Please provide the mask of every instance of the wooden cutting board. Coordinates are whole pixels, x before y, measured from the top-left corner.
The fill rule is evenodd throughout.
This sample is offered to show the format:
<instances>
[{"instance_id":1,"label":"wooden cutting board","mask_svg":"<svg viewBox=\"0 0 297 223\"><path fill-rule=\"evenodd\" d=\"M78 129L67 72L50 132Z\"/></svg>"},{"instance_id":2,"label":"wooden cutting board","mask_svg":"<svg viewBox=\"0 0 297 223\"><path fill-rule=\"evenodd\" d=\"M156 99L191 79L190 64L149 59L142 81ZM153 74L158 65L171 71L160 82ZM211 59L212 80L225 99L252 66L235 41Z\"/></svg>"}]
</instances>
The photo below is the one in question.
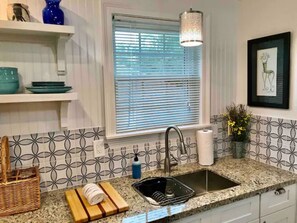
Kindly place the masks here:
<instances>
[{"instance_id":1,"label":"wooden cutting board","mask_svg":"<svg viewBox=\"0 0 297 223\"><path fill-rule=\"evenodd\" d=\"M109 182L103 182L99 184L99 185L106 194L109 197L97 205L90 205L82 193L82 188L72 189L65 192L66 198L70 208L75 223L82 223L87 222L105 217L129 210L129 206L125 200L121 196L112 186Z\"/></svg>"}]
</instances>

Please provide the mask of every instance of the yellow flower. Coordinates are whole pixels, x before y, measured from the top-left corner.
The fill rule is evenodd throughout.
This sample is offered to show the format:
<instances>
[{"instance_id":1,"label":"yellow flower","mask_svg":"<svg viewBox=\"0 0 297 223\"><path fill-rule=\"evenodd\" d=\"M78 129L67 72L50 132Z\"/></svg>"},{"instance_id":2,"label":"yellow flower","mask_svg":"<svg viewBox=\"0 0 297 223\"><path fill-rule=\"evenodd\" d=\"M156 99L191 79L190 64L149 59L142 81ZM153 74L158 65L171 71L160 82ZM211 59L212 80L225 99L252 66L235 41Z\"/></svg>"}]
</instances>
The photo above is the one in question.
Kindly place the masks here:
<instances>
[{"instance_id":1,"label":"yellow flower","mask_svg":"<svg viewBox=\"0 0 297 223\"><path fill-rule=\"evenodd\" d=\"M241 135L241 131L238 131L238 135Z\"/></svg>"},{"instance_id":2,"label":"yellow flower","mask_svg":"<svg viewBox=\"0 0 297 223\"><path fill-rule=\"evenodd\" d=\"M228 121L228 125L232 127L235 125L235 121L229 120Z\"/></svg>"},{"instance_id":3,"label":"yellow flower","mask_svg":"<svg viewBox=\"0 0 297 223\"><path fill-rule=\"evenodd\" d=\"M233 126L235 125L235 122L230 120L228 120L228 125L232 127Z\"/></svg>"}]
</instances>

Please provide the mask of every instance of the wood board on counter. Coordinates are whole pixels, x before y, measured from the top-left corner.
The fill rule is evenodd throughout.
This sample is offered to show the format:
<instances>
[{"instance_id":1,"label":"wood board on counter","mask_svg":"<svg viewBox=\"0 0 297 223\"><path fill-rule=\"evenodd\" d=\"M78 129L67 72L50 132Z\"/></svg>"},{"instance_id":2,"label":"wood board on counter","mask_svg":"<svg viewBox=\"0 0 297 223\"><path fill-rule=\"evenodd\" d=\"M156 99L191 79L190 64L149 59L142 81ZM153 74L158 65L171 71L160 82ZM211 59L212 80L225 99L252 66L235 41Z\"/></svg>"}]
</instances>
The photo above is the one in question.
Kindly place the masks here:
<instances>
[{"instance_id":1,"label":"wood board on counter","mask_svg":"<svg viewBox=\"0 0 297 223\"><path fill-rule=\"evenodd\" d=\"M109 182L103 182L98 184L106 194L109 197L97 205L90 205L84 196L83 197L82 188L72 189L65 192L67 202L71 210L72 215L75 223L82 223L87 222L105 217L129 210L129 206L125 200L121 196L112 186Z\"/></svg>"}]
</instances>

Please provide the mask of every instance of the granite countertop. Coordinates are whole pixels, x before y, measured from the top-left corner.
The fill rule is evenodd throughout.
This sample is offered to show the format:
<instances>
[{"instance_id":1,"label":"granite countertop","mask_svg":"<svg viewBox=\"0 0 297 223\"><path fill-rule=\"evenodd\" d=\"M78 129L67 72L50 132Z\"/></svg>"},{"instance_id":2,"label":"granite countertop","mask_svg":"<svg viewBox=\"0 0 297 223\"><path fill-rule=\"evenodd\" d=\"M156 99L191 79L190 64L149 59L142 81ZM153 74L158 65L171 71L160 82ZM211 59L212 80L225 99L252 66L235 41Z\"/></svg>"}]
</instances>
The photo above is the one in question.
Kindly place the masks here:
<instances>
[{"instance_id":1,"label":"granite countertop","mask_svg":"<svg viewBox=\"0 0 297 223\"><path fill-rule=\"evenodd\" d=\"M201 196L192 198L187 202L183 204L175 206L159 207L152 206L141 197L131 186L132 183L138 181L127 177L116 178L109 181L113 186L126 200L130 207L129 211L95 221L99 223L104 222L114 223L123 221L123 219L138 215L149 219L153 216L160 215L169 216L173 219L180 218L211 209L226 204L272 190L281 187L296 183L297 181L297 175L277 168L248 159L233 159L229 156L218 160L213 166L207 167L203 167L195 163L177 166L172 172L172 176L196 171L202 169L208 169L241 184L235 187L211 193ZM41 194L41 208L35 211L2 218L0 218L0 223L31 222L64 222L73 222L73 220L64 195L65 189ZM143 172L143 177L165 176L162 170ZM133 222L130 219L124 222Z\"/></svg>"}]
</instances>

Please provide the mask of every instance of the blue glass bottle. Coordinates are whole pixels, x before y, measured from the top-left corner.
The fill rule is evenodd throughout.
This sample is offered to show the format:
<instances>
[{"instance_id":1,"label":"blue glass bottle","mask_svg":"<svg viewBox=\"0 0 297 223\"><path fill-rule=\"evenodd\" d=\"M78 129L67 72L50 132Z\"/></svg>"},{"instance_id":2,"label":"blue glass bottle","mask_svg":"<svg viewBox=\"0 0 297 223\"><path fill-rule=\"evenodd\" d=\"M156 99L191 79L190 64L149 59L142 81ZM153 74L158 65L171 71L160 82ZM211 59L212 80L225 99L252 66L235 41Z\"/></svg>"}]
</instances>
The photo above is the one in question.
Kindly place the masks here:
<instances>
[{"instance_id":1,"label":"blue glass bottle","mask_svg":"<svg viewBox=\"0 0 297 223\"><path fill-rule=\"evenodd\" d=\"M45 0L46 2L46 6L43 10L43 19L44 23L49 24L65 25L64 24L64 14L62 10L60 9L59 5L61 1L62 0Z\"/></svg>"}]
</instances>

